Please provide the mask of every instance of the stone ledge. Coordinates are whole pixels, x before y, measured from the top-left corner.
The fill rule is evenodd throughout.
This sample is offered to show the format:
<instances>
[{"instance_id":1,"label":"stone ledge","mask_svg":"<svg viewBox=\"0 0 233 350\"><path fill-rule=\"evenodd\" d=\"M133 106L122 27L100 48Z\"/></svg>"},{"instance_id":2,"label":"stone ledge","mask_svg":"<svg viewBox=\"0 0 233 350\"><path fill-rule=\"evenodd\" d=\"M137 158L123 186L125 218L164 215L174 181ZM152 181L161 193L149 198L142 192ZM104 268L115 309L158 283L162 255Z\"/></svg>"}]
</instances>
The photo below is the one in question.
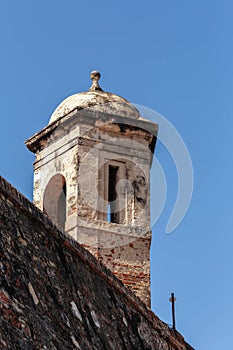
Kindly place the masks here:
<instances>
[{"instance_id":1,"label":"stone ledge","mask_svg":"<svg viewBox=\"0 0 233 350\"><path fill-rule=\"evenodd\" d=\"M88 109L84 110L80 110L77 108L72 111L56 120L39 131L31 137L25 141L27 148L34 153L39 149L43 149L43 140L51 136L57 127L67 128L67 122L69 126L73 123L77 124L77 123L90 125L94 127L100 127L102 128L107 125L115 124L120 125L123 129L126 127L130 129L134 130L140 129L149 134L151 134L153 141L151 139L151 149L152 153L154 152L155 144L158 131L158 124L156 124L143 118L139 119L134 119L127 117L119 117L119 115L110 114L106 113L98 113L94 111Z\"/></svg>"}]
</instances>

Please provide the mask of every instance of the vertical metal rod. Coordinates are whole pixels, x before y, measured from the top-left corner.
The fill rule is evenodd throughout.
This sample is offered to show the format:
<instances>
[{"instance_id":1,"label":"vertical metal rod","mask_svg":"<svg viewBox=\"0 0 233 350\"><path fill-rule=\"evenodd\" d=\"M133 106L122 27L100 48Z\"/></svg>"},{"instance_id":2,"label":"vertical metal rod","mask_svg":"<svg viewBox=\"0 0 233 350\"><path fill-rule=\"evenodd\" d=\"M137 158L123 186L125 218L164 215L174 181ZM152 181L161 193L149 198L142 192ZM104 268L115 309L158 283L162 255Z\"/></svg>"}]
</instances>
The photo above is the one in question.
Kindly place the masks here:
<instances>
[{"instance_id":1,"label":"vertical metal rod","mask_svg":"<svg viewBox=\"0 0 233 350\"><path fill-rule=\"evenodd\" d=\"M175 306L174 293L172 293L172 312L173 326L174 331L176 329L175 318Z\"/></svg>"},{"instance_id":2,"label":"vertical metal rod","mask_svg":"<svg viewBox=\"0 0 233 350\"><path fill-rule=\"evenodd\" d=\"M176 298L174 297L174 293L171 293L171 298L169 300L172 304L172 329L175 330L176 330L175 314L175 304Z\"/></svg>"}]
</instances>

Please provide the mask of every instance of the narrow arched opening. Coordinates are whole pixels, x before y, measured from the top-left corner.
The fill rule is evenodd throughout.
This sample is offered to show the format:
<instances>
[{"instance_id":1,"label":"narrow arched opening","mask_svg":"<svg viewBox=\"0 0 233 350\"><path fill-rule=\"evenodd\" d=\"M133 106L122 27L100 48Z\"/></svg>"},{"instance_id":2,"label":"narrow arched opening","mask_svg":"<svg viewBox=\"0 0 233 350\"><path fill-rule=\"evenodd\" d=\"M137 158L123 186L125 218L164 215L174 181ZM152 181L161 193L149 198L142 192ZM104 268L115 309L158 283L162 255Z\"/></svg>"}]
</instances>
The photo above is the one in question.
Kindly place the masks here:
<instances>
[{"instance_id":1,"label":"narrow arched opening","mask_svg":"<svg viewBox=\"0 0 233 350\"><path fill-rule=\"evenodd\" d=\"M64 231L65 230L66 214L66 182L64 176L60 174L56 174L51 178L46 187L44 192L43 203L43 211L47 214L54 224L58 226L58 228Z\"/></svg>"}]
</instances>

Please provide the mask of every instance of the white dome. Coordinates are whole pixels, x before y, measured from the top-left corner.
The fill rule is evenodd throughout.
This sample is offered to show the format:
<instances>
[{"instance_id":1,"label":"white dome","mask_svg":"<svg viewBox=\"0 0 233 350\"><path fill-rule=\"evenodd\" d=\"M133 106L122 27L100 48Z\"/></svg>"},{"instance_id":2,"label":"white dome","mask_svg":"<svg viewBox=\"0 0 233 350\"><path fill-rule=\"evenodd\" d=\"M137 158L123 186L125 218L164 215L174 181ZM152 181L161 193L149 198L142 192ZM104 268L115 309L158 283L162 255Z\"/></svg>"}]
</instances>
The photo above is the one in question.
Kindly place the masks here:
<instances>
[{"instance_id":1,"label":"white dome","mask_svg":"<svg viewBox=\"0 0 233 350\"><path fill-rule=\"evenodd\" d=\"M95 71L91 73L91 76L93 83L89 91L75 94L70 96L60 103L51 116L49 123L51 123L57 120L63 116L76 109L80 110L87 109L87 108L92 110L120 116L125 117L136 119L140 118L140 114L138 110L129 102L125 99L117 95L107 92L102 91L98 83L101 74Z\"/></svg>"}]
</instances>

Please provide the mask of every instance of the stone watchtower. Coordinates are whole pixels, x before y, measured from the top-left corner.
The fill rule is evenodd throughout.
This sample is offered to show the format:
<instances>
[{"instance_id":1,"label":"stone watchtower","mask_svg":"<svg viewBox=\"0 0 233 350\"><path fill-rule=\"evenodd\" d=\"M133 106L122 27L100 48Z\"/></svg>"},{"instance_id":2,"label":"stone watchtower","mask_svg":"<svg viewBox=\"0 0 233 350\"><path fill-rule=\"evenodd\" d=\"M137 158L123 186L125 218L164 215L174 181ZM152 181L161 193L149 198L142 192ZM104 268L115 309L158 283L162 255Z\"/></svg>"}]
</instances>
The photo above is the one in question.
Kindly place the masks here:
<instances>
[{"instance_id":1,"label":"stone watchtower","mask_svg":"<svg viewBox=\"0 0 233 350\"><path fill-rule=\"evenodd\" d=\"M47 126L36 134L26 141L26 145L36 156L34 167L34 203L62 230L69 234L76 240L90 251L119 278L137 294L146 304L150 307L150 245L151 241L150 218L150 171L156 140L158 126L142 117L137 109L125 99L112 93L104 92L99 85L100 73L95 71L91 73L92 85L88 91L70 96L61 103L53 113Z\"/></svg>"}]
</instances>

